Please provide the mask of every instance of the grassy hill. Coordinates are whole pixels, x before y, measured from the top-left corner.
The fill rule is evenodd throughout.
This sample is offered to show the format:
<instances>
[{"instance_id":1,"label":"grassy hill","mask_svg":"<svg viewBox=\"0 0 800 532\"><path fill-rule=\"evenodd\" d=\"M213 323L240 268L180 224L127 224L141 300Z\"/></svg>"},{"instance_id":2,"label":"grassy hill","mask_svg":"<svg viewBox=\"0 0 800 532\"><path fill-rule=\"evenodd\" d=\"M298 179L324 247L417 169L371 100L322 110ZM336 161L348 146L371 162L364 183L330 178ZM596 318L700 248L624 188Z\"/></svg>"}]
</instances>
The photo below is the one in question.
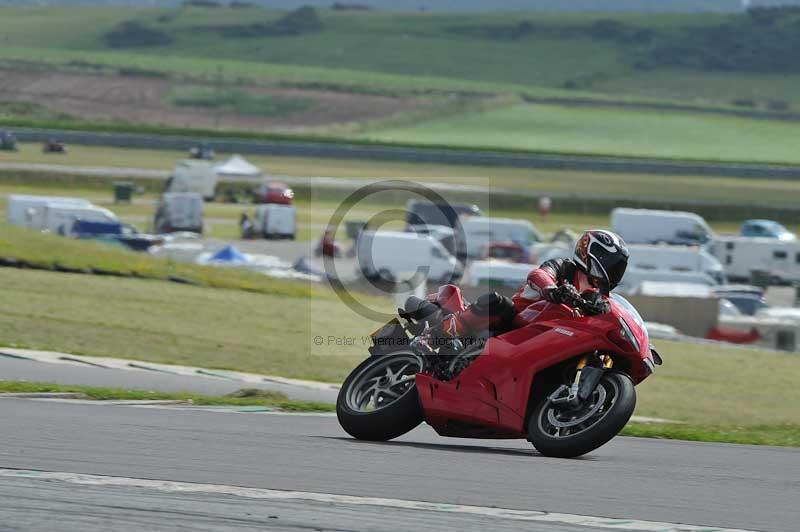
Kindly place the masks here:
<instances>
[{"instance_id":1,"label":"grassy hill","mask_svg":"<svg viewBox=\"0 0 800 532\"><path fill-rule=\"evenodd\" d=\"M226 60L351 70L408 76L445 78L499 84L566 88L605 92L614 95L649 95L673 74L684 89L676 98L701 98L727 103L748 98L757 100L791 96L800 103L800 91L785 88L800 88L800 61L789 46L779 62L760 71L753 64L775 62L775 43L795 35L794 28L800 14L791 10L757 10L749 14L654 15L628 14L437 14L425 13L403 14L363 11L314 10L318 24L288 28L271 27L287 13L257 9L145 9L76 7L39 9L3 8L0 20L0 36L8 48L33 48L43 60L51 55L45 50L84 51L124 50L146 55ZM136 46L135 38L126 46L109 44L108 34L128 21L167 37L162 44ZM742 65L714 63L711 56L741 45ZM717 81L714 91L703 91L706 80L718 80L722 71L731 74L727 88ZM686 91L687 77L691 77L698 92ZM622 81L631 78L638 80L627 89ZM740 74L749 81L741 88L737 82ZM721 35L727 36L727 41L714 48ZM767 74L754 80L753 73ZM738 56L726 53L731 62ZM654 78L652 86L643 80ZM85 20L93 20L88 29Z\"/></svg>"},{"instance_id":2,"label":"grassy hill","mask_svg":"<svg viewBox=\"0 0 800 532\"><path fill-rule=\"evenodd\" d=\"M250 116L226 128L265 131L313 131L339 136L471 146L688 158L796 162L792 140L800 131L800 56L792 52L800 45L800 8L759 9L737 14L542 13L492 13L482 14L400 13L302 8L295 12L218 8L135 9L120 7L75 7L71 8L0 8L0 68L52 71L120 77L120 85L135 78L199 86L173 88L162 100L170 105L188 101L175 96L187 91L204 95L198 113L230 111ZM291 122L291 117L332 107L322 100L282 99L280 95L258 96L263 88L383 97L384 114L318 124L308 119ZM697 111L750 116L736 120L700 115ZM393 108L391 100L428 98ZM564 109L526 105L532 102L566 105ZM662 124L665 112L682 111ZM247 113L255 105L271 112ZM215 84L226 85L225 92L216 93ZM83 119L102 122L104 118L91 115ZM290 125L276 124L285 116ZM48 98L36 96L45 107ZM0 78L0 104L4 96Z\"/></svg>"}]
</instances>

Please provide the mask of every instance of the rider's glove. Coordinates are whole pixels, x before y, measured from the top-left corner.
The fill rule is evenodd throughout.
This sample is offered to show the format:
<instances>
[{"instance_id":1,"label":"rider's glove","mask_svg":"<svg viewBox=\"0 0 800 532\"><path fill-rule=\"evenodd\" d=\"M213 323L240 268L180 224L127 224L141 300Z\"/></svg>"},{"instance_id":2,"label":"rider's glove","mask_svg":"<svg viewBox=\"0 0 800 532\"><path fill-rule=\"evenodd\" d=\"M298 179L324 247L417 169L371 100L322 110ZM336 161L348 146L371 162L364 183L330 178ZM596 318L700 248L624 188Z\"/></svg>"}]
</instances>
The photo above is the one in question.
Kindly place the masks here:
<instances>
[{"instance_id":1,"label":"rider's glove","mask_svg":"<svg viewBox=\"0 0 800 532\"><path fill-rule=\"evenodd\" d=\"M553 303L558 303L570 305L577 299L580 299L580 295L575 287L567 283L551 289L547 290L544 295L547 300Z\"/></svg>"},{"instance_id":2,"label":"rider's glove","mask_svg":"<svg viewBox=\"0 0 800 532\"><path fill-rule=\"evenodd\" d=\"M610 311L610 303L597 292L593 291L588 291L581 295L585 300L584 311L589 315L595 315L604 314Z\"/></svg>"}]
</instances>

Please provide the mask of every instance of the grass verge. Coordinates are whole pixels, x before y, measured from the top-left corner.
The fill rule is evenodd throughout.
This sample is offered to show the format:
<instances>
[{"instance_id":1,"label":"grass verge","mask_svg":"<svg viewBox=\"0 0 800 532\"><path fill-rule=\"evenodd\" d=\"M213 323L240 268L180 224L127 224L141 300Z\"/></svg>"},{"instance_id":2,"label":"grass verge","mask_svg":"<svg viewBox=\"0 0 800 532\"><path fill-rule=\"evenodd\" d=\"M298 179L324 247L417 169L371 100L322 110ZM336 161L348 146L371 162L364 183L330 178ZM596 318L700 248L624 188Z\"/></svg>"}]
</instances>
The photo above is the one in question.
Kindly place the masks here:
<instances>
[{"instance_id":1,"label":"grass verge","mask_svg":"<svg viewBox=\"0 0 800 532\"><path fill-rule=\"evenodd\" d=\"M263 406L287 411L306 412L326 412L334 410L334 405L325 403L291 400L279 392L254 389L245 389L223 396L212 396L182 392L147 391L48 383L17 381L0 381L0 393L81 393L88 399L103 401L108 400L169 400L184 401L195 405L218 406Z\"/></svg>"},{"instance_id":2,"label":"grass verge","mask_svg":"<svg viewBox=\"0 0 800 532\"><path fill-rule=\"evenodd\" d=\"M256 273L187 264L158 259L142 253L137 253L97 242L73 240L54 235L35 233L0 220L0 258L11 263L16 262L25 267L36 269L68 271L74 273L92 273L112 276L174 281L182 283L217 288L227 288L288 297L308 297L321 294L312 286L298 282L280 281Z\"/></svg>"},{"instance_id":3,"label":"grass verge","mask_svg":"<svg viewBox=\"0 0 800 532\"><path fill-rule=\"evenodd\" d=\"M626 436L706 442L780 446L791 447L800 447L800 424L786 424L743 426L714 426L663 424L652 424L630 423L621 433Z\"/></svg>"}]
</instances>

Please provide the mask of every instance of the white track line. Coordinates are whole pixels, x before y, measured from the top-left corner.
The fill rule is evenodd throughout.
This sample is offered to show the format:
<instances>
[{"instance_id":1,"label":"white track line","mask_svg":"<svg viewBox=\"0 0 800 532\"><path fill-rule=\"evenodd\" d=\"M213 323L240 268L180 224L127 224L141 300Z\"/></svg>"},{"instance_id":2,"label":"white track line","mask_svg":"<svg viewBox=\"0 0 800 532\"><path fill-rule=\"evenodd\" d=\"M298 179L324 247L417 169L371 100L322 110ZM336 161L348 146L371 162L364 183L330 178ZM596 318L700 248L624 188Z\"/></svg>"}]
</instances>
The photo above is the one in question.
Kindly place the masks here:
<instances>
[{"instance_id":1,"label":"white track line","mask_svg":"<svg viewBox=\"0 0 800 532\"><path fill-rule=\"evenodd\" d=\"M83 485L128 487L154 490L173 493L195 493L232 496L255 499L307 501L326 504L357 505L442 513L469 515L499 519L519 521L558 523L575 526L643 532L756 532L746 530L627 519L620 519L557 513L426 502L374 497L365 497L294 491L290 491L222 485L153 480L59 472L50 472L30 470L0 469L0 477L58 481Z\"/></svg>"}]
</instances>

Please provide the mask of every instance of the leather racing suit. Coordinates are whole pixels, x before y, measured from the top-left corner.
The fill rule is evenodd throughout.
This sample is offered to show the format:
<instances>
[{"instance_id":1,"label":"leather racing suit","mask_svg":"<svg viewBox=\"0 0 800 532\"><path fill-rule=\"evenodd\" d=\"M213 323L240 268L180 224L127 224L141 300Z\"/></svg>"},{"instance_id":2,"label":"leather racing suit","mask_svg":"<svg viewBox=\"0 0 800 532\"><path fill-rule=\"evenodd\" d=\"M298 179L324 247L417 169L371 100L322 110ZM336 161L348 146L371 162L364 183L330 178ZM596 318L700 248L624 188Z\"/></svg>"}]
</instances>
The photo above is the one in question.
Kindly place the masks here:
<instances>
[{"instance_id":1,"label":"leather racing suit","mask_svg":"<svg viewBox=\"0 0 800 532\"><path fill-rule=\"evenodd\" d=\"M578 293L593 289L587 277L571 259L554 259L545 262L538 268L530 272L524 285L510 299L495 292L481 295L474 303L462 311L456 312L444 318L440 326L442 333L452 337L463 337L480 330L488 329L493 331L513 329L528 323L524 312L527 307L542 300L557 302L556 289L563 284L570 284L576 288Z\"/></svg>"}]
</instances>

